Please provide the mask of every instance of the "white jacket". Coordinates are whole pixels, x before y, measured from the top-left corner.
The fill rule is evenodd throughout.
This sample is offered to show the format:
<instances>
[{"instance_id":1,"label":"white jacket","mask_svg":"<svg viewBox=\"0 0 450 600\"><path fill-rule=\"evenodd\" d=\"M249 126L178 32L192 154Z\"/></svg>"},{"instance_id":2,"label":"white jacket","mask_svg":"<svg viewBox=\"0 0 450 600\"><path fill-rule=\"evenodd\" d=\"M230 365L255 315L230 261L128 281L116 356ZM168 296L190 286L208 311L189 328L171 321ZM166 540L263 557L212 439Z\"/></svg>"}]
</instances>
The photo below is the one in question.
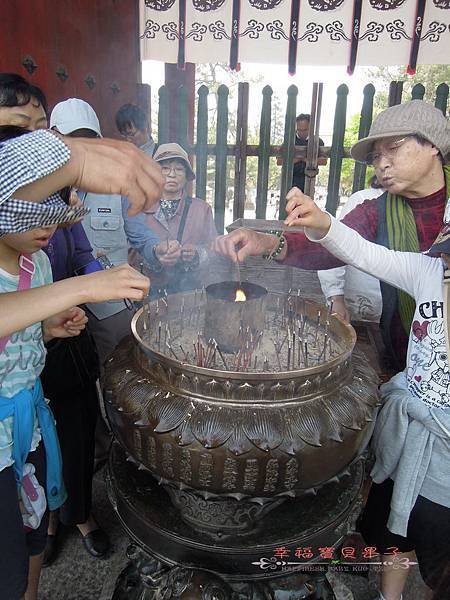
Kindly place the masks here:
<instances>
[{"instance_id":1,"label":"white jacket","mask_svg":"<svg viewBox=\"0 0 450 600\"><path fill-rule=\"evenodd\" d=\"M382 301L379 282L376 278L366 274L351 266L345 266L323 271L317 271L323 293L326 298L337 295L343 295L352 320L361 321L370 321L379 322L382 309ZM368 188L355 193L351 195L340 212L339 219L341 219L363 201L376 198L383 193L383 189Z\"/></svg>"}]
</instances>

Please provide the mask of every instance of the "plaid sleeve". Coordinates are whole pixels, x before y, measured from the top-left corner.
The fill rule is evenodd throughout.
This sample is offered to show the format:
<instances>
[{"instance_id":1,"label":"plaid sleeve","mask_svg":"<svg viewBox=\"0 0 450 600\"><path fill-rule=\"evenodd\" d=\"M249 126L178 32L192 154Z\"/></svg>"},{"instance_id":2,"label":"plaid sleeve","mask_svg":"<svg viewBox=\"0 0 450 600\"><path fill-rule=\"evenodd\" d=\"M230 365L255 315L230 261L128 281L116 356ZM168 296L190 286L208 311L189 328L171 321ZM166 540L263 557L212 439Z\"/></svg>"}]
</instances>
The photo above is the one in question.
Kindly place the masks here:
<instances>
[{"instance_id":1,"label":"plaid sleeve","mask_svg":"<svg viewBox=\"0 0 450 600\"><path fill-rule=\"evenodd\" d=\"M0 143L0 204L12 196L17 189L44 177L62 167L70 159L70 150L60 138L47 130L40 130Z\"/></svg>"}]
</instances>

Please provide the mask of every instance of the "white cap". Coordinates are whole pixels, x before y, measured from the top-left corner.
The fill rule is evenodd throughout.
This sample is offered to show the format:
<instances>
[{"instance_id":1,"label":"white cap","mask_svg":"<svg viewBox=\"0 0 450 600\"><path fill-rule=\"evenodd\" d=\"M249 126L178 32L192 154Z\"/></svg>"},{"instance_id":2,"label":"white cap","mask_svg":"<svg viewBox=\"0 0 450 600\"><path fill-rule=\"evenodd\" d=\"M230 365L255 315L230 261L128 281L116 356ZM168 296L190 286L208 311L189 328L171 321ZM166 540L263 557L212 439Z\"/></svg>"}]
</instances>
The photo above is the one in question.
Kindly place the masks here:
<instances>
[{"instance_id":1,"label":"white cap","mask_svg":"<svg viewBox=\"0 0 450 600\"><path fill-rule=\"evenodd\" d=\"M67 135L79 129L89 129L101 136L100 124L97 116L93 108L88 103L81 99L75 98L71 98L56 104L52 111L50 118L50 128L56 128L62 135Z\"/></svg>"}]
</instances>

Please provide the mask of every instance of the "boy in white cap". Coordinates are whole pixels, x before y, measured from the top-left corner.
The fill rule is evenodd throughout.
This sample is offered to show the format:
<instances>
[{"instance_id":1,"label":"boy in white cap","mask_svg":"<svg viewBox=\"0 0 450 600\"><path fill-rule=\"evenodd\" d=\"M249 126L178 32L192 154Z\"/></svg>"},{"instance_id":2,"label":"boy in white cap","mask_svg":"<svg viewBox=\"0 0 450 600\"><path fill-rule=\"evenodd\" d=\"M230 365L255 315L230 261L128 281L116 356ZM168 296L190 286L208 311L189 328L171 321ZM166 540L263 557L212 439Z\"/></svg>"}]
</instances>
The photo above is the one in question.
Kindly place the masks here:
<instances>
[{"instance_id":1,"label":"boy in white cap","mask_svg":"<svg viewBox=\"0 0 450 600\"><path fill-rule=\"evenodd\" d=\"M93 250L93 254L107 267L128 262L128 244L125 226L127 203L125 207L120 195L109 195L80 192L79 196L84 206L90 209L90 214L83 220L83 226ZM89 327L95 339L101 365L123 337L130 334L130 325L133 311L128 309L124 302L120 301L89 305L90 317ZM50 128L70 137L97 138L102 137L99 120L93 108L82 99L71 98L57 104L50 115ZM150 236L153 244L157 244L160 239L144 226L146 235ZM90 266L86 265L88 271Z\"/></svg>"}]
</instances>

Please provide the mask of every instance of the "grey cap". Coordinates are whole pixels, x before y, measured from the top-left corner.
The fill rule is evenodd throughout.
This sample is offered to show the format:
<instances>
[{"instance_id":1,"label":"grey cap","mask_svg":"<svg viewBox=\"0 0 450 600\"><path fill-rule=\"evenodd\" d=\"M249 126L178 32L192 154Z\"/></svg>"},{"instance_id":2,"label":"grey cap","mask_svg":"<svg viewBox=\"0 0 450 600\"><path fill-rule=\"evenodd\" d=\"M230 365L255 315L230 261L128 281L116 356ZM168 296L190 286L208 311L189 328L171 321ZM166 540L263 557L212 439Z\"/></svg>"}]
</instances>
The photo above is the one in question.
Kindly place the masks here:
<instances>
[{"instance_id":1,"label":"grey cap","mask_svg":"<svg viewBox=\"0 0 450 600\"><path fill-rule=\"evenodd\" d=\"M372 151L374 142L386 138L411 135L419 135L438 148L444 159L450 150L450 124L441 111L430 104L418 99L393 106L380 113L372 123L368 136L358 141L351 149L351 156L358 161L365 162L368 154Z\"/></svg>"},{"instance_id":2,"label":"grey cap","mask_svg":"<svg viewBox=\"0 0 450 600\"><path fill-rule=\"evenodd\" d=\"M179 159L184 163L186 170L186 176L189 181L195 179L195 175L191 167L187 153L179 144L175 143L166 143L160 145L157 149L153 157L155 161L159 162L167 160Z\"/></svg>"}]
</instances>

